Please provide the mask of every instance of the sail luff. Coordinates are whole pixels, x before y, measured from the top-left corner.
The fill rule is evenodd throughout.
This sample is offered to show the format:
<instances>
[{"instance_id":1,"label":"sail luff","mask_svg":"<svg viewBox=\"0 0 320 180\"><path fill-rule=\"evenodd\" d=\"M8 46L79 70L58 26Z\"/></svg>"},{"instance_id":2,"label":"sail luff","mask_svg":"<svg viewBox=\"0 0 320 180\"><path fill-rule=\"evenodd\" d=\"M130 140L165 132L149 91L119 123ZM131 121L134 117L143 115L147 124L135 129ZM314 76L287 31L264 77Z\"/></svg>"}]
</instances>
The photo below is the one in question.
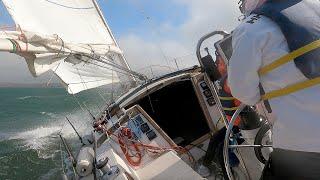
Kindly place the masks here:
<instances>
[{"instance_id":1,"label":"sail luff","mask_svg":"<svg viewBox=\"0 0 320 180\"><path fill-rule=\"evenodd\" d=\"M103 21L104 24L108 31L116 46L119 47L119 43L118 45L117 41L114 36L101 10L97 2L95 1L97 0L92 0L92 1L100 16ZM127 68L127 69L131 71L131 69L129 65L126 60L125 56L123 53L118 55L119 63L123 66ZM136 80L134 76L130 75L129 78L131 82L131 86L136 86Z\"/></svg>"}]
</instances>

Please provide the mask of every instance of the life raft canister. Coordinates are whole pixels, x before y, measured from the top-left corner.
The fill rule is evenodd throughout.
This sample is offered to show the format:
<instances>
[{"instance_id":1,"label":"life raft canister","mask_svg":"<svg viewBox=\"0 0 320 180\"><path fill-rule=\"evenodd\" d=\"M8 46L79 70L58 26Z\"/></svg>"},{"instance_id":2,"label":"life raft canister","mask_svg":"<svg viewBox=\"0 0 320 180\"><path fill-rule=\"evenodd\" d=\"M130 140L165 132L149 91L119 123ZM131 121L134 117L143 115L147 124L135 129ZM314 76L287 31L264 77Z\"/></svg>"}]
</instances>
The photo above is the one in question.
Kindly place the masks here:
<instances>
[{"instance_id":1,"label":"life raft canister","mask_svg":"<svg viewBox=\"0 0 320 180\"><path fill-rule=\"evenodd\" d=\"M316 0L269 0L259 8L253 11L254 14L262 15L267 17L274 21L280 28L286 39L288 43L289 48L291 52L296 50L311 43L320 39L320 1ZM318 48L293 59L296 66L308 79L312 79L320 76L320 48Z\"/></svg>"}]
</instances>

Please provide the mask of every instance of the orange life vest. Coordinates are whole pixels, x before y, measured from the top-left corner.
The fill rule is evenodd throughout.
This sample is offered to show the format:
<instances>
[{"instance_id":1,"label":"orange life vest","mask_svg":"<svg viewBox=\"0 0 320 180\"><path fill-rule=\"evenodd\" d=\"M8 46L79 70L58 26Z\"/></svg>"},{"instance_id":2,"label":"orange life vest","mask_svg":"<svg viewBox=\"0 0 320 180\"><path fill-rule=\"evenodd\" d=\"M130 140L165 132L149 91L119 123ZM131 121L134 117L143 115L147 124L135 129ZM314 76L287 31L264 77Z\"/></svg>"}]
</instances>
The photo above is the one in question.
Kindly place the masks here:
<instances>
[{"instance_id":1,"label":"orange life vest","mask_svg":"<svg viewBox=\"0 0 320 180\"><path fill-rule=\"evenodd\" d=\"M221 88L218 93L219 94L219 98L223 108L228 120L230 121L233 115L238 108L240 106L241 102L233 97L231 93L230 87L228 86L227 79L227 67L224 61L221 56L217 55L216 58L216 63L218 70L223 78L220 79L220 84ZM237 126L240 124L241 120L240 116L239 115L234 125Z\"/></svg>"}]
</instances>

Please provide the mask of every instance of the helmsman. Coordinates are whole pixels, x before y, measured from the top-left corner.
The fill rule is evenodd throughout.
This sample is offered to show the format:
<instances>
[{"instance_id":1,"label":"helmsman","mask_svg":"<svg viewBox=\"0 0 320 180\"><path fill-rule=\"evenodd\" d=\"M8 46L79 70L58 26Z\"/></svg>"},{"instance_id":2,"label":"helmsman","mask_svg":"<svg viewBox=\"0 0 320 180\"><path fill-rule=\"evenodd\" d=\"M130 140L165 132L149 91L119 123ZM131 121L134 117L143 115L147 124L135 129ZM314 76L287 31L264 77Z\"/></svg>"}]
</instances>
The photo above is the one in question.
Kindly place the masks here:
<instances>
[{"instance_id":1,"label":"helmsman","mask_svg":"<svg viewBox=\"0 0 320 180\"><path fill-rule=\"evenodd\" d=\"M276 118L273 125L273 143L274 151L271 155L271 168L265 170L264 179L320 179L320 88L319 84L320 68L320 0L242 0L241 10L246 17L233 33L233 54L230 60L228 70L228 80L232 95L247 105L254 105L265 99L267 106Z\"/></svg>"}]
</instances>

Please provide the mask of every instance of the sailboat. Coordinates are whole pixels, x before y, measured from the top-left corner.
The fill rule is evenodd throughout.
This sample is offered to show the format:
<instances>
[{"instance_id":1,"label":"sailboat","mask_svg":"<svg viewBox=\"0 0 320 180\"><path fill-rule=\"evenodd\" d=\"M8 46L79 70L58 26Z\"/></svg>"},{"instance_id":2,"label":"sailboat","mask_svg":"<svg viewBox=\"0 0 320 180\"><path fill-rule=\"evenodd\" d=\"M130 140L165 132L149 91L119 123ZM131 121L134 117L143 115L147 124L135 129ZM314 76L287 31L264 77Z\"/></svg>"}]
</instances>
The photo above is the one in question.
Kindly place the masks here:
<instances>
[{"instance_id":1,"label":"sailboat","mask_svg":"<svg viewBox=\"0 0 320 180\"><path fill-rule=\"evenodd\" d=\"M179 179L258 179L261 175L265 153L261 152L264 147L270 147L270 142L263 145L262 141L266 142L265 135L269 129L265 127L262 116L267 118L263 105L253 108L261 115L257 120L259 124L249 128L241 128L241 138L246 143L239 145L234 141L237 137L232 131L233 123L245 106L240 106L229 123L226 117L218 95L219 86L214 76L213 58L210 54L202 56L202 43L209 38L217 35L223 38L216 42L216 49L227 59L230 48L226 45L230 39L229 34L223 31L214 31L200 39L196 50L200 66L196 66L166 74L156 78L148 79L145 75L131 70L122 51L116 41L96 1L92 0L2 0L5 6L17 26L14 31L0 31L0 51L11 52L23 57L26 61L29 69L33 76L38 76L48 71L52 71L59 79L70 95L75 93L109 84L118 83L127 91L111 103L108 103L101 113L96 116L92 115L93 121L93 131L85 137L80 136L75 129L83 145L76 153L70 147L66 139L60 134L61 140L72 163L73 174L62 173L62 179L79 179L83 180L100 179L116 180ZM207 164L203 164L213 151L211 145L215 143L223 144L223 161L213 157ZM214 139L215 134L225 127L226 131L222 139ZM231 165L231 154L235 156L238 161L237 165Z\"/></svg>"}]
</instances>

